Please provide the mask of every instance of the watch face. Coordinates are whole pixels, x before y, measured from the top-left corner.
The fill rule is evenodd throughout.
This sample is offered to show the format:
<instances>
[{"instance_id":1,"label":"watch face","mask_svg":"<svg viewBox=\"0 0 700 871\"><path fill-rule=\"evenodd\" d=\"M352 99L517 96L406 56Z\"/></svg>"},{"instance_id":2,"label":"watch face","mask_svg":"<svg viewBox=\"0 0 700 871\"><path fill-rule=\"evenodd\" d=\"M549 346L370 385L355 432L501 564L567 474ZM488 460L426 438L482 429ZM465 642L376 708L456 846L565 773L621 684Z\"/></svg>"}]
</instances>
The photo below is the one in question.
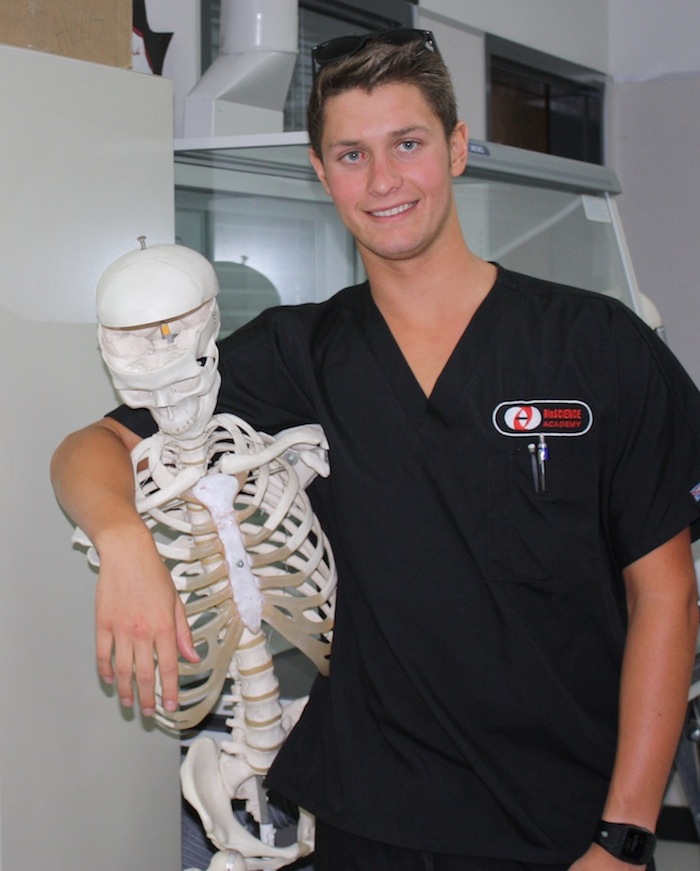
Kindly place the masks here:
<instances>
[{"instance_id":1,"label":"watch face","mask_svg":"<svg viewBox=\"0 0 700 871\"><path fill-rule=\"evenodd\" d=\"M629 826L623 842L621 855L627 858L635 860L642 859L647 848L649 837L648 833Z\"/></svg>"}]
</instances>

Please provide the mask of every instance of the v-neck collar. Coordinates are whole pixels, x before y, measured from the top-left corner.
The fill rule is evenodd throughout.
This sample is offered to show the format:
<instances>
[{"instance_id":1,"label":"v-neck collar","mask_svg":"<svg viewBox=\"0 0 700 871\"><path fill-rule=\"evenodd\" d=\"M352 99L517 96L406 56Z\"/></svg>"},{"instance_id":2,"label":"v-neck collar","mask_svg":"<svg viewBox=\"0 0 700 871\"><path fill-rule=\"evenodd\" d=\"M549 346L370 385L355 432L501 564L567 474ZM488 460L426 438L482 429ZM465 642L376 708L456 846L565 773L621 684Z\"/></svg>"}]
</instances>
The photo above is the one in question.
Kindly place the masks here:
<instances>
[{"instance_id":1,"label":"v-neck collar","mask_svg":"<svg viewBox=\"0 0 700 871\"><path fill-rule=\"evenodd\" d=\"M384 374L408 416L416 423L425 419L426 412L441 416L441 410L447 410L477 371L478 362L488 345L495 340L496 328L507 302L507 295L500 267L492 287L475 312L452 352L437 380L430 396L426 396L410 367L384 318L372 298L369 283L364 284L364 302L362 313L364 337Z\"/></svg>"}]
</instances>

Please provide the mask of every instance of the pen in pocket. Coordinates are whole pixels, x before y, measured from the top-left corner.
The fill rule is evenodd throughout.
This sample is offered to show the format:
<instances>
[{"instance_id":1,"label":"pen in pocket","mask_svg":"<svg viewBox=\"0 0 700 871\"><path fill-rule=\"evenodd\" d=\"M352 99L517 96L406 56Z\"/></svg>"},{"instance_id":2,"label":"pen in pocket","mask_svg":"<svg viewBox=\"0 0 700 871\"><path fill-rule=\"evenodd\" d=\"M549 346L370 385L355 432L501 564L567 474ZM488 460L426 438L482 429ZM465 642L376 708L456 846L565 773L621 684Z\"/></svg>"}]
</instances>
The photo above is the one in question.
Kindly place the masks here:
<instances>
[{"instance_id":1,"label":"pen in pocket","mask_svg":"<svg viewBox=\"0 0 700 871\"><path fill-rule=\"evenodd\" d=\"M545 484L545 464L549 457L548 447L546 443L544 435L540 433L539 438L539 442L537 450L540 478L540 487L542 492L545 492L546 487Z\"/></svg>"},{"instance_id":2,"label":"pen in pocket","mask_svg":"<svg viewBox=\"0 0 700 871\"><path fill-rule=\"evenodd\" d=\"M531 467L533 482L535 493L539 492L539 483L537 462L536 455L536 446L533 442L528 445L528 450L530 455Z\"/></svg>"},{"instance_id":3,"label":"pen in pocket","mask_svg":"<svg viewBox=\"0 0 700 871\"><path fill-rule=\"evenodd\" d=\"M530 458L534 490L537 493L546 491L546 462L549 457L548 447L546 443L544 435L539 434L539 444L531 443L527 446Z\"/></svg>"}]
</instances>

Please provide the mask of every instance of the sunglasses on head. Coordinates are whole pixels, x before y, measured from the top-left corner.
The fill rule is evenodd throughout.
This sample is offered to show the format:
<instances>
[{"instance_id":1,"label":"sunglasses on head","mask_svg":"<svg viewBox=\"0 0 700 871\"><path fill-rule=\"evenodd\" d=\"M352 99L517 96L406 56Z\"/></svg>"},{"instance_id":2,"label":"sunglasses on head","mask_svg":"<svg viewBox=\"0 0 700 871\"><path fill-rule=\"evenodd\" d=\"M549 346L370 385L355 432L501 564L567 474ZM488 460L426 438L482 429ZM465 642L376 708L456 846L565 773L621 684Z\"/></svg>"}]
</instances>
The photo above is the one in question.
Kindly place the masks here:
<instances>
[{"instance_id":1,"label":"sunglasses on head","mask_svg":"<svg viewBox=\"0 0 700 871\"><path fill-rule=\"evenodd\" d=\"M313 76L315 77L321 68L357 53L366 45L371 42L375 42L399 46L414 42L419 43L421 48L427 48L439 55L439 51L434 37L431 31L415 29L396 29L387 31L338 37L319 44L313 47L311 53Z\"/></svg>"}]
</instances>

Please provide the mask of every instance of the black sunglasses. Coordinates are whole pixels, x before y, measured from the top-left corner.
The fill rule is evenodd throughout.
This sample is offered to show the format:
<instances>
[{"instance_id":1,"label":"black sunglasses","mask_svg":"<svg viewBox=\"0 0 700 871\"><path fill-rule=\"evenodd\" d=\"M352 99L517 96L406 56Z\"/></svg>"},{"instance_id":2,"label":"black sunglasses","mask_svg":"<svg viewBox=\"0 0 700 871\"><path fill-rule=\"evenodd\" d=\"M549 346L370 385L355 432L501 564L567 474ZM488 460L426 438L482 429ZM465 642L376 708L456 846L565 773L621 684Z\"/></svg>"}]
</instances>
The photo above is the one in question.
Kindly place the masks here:
<instances>
[{"instance_id":1,"label":"black sunglasses","mask_svg":"<svg viewBox=\"0 0 700 871\"><path fill-rule=\"evenodd\" d=\"M386 44L398 46L414 42L419 43L421 48L427 48L439 55L439 51L432 31L406 28L366 34L338 37L319 44L313 47L311 53L313 76L315 77L321 68L356 53L369 43L374 41Z\"/></svg>"}]
</instances>

